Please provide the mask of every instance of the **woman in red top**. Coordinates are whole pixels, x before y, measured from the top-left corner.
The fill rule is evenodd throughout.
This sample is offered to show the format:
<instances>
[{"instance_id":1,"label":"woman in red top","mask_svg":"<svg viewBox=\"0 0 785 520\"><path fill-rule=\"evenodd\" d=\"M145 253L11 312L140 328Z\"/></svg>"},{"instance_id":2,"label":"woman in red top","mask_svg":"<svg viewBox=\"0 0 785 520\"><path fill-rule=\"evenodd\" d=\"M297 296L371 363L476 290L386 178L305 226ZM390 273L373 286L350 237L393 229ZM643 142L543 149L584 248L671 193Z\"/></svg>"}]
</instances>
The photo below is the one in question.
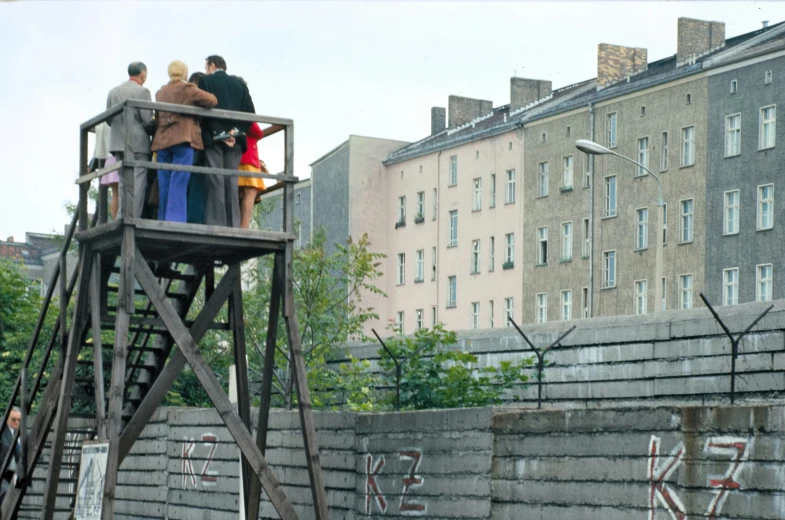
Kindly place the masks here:
<instances>
[{"instance_id":1,"label":"woman in red top","mask_svg":"<svg viewBox=\"0 0 785 520\"><path fill-rule=\"evenodd\" d=\"M257 201L257 197L260 191L264 190L265 186L263 179L259 178L245 177L238 178L241 216L240 221L240 227L246 229L249 227L254 205ZM249 172L260 173L263 171L267 174L267 170L259 159L257 142L264 137L262 130L257 123L253 123L247 133L247 149L243 155L239 166L239 170Z\"/></svg>"}]
</instances>

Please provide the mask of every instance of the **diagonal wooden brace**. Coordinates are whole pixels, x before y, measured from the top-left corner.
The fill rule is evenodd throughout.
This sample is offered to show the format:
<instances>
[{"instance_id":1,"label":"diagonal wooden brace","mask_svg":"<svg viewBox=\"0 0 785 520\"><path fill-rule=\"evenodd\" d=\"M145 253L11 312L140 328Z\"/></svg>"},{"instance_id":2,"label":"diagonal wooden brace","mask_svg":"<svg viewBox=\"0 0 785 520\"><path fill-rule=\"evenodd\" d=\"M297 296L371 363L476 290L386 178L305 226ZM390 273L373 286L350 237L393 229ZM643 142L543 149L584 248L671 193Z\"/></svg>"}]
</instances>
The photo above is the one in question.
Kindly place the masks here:
<instances>
[{"instance_id":1,"label":"diagonal wooden brace","mask_svg":"<svg viewBox=\"0 0 785 520\"><path fill-rule=\"evenodd\" d=\"M292 505L286 496L277 478L272 471L254 441L253 437L237 413L213 372L197 347L196 343L172 304L167 298L152 272L143 260L141 253L136 251L136 273L138 281L156 308L167 329L190 365L243 454L261 482L262 486L280 517L285 520L298 519L297 515Z\"/></svg>"}]
</instances>

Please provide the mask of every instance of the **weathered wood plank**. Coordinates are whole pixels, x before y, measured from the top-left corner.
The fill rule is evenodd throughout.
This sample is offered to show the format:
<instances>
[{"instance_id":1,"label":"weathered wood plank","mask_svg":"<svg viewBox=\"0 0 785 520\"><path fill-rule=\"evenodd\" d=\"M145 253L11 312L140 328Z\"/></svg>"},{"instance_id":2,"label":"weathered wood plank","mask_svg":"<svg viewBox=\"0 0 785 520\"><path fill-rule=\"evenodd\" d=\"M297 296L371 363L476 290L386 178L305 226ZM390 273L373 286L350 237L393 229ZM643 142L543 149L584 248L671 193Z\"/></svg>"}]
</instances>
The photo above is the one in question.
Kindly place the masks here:
<instances>
[{"instance_id":1,"label":"weathered wood plank","mask_svg":"<svg viewBox=\"0 0 785 520\"><path fill-rule=\"evenodd\" d=\"M118 161L113 164L107 167L99 169L89 173L82 174L75 180L75 184L81 185L82 184L88 183L97 178L100 178L106 175L115 171L121 170L124 166L122 161Z\"/></svg>"},{"instance_id":2,"label":"weathered wood plank","mask_svg":"<svg viewBox=\"0 0 785 520\"><path fill-rule=\"evenodd\" d=\"M144 262L144 258L136 251L134 230L133 226L126 226L123 231L124 235L120 268L119 289L111 376L106 429L109 444L103 493L102 520L112 520L114 516L114 503L119 465L119 444L122 425L122 415L128 347L130 316L134 311L134 276L136 261Z\"/></svg>"},{"instance_id":3,"label":"weathered wood plank","mask_svg":"<svg viewBox=\"0 0 785 520\"><path fill-rule=\"evenodd\" d=\"M100 256L96 255L94 262L93 269L90 294L92 329L93 353L94 361L93 365L95 382L96 424L96 430L99 439L104 440L107 438L106 426L103 362L103 355L101 339L101 284L102 280L101 271L101 263Z\"/></svg>"},{"instance_id":4,"label":"weathered wood plank","mask_svg":"<svg viewBox=\"0 0 785 520\"><path fill-rule=\"evenodd\" d=\"M294 124L291 119L240 112L218 109L208 109L192 106L188 106L179 104L161 103L136 99L126 101L128 106L181 114L197 116L204 118L221 119L227 119L235 121L254 122L285 126Z\"/></svg>"},{"instance_id":5,"label":"weathered wood plank","mask_svg":"<svg viewBox=\"0 0 785 520\"><path fill-rule=\"evenodd\" d=\"M120 441L120 463L127 456L136 440L164 398L169 389L185 365L186 359L178 348L172 354L169 360L148 391L133 416L124 429ZM208 299L191 328L190 332L195 341L199 341L206 332L209 325L222 307L233 287L234 281L240 275L240 265L230 266L216 289Z\"/></svg>"},{"instance_id":6,"label":"weathered wood plank","mask_svg":"<svg viewBox=\"0 0 785 520\"><path fill-rule=\"evenodd\" d=\"M239 415L246 428L251 431L250 395L248 377L248 365L247 360L243 302L242 297L242 282L241 277L236 277L229 301L229 313L233 331L234 347L234 355ZM242 476L244 505L247 509L252 471L246 457L242 455Z\"/></svg>"},{"instance_id":7,"label":"weathered wood plank","mask_svg":"<svg viewBox=\"0 0 785 520\"><path fill-rule=\"evenodd\" d=\"M160 315L164 319L171 334L222 418L228 429L259 478L268 496L283 520L296 519L297 515L292 505L287 498L278 480L268 465L264 457L256 446L253 437L245 426L204 358L170 302L156 282L154 275L146 264L137 260L137 269L139 282L149 295Z\"/></svg>"},{"instance_id":8,"label":"weathered wood plank","mask_svg":"<svg viewBox=\"0 0 785 520\"><path fill-rule=\"evenodd\" d=\"M186 171L195 174L202 174L231 177L246 177L276 180L294 184L299 181L299 178L294 176L288 176L282 173L276 174L249 172L201 166L186 165L182 165L170 163L161 163L132 159L125 159L124 162L128 167L139 167L157 170Z\"/></svg>"},{"instance_id":9,"label":"weathered wood plank","mask_svg":"<svg viewBox=\"0 0 785 520\"><path fill-rule=\"evenodd\" d=\"M45 499L42 514L43 520L51 520L53 516L63 450L71 404L77 361L82 333L87 320L86 311L87 307L93 258L92 252L89 245L85 245L82 249L78 277L78 286L73 321L68 340L64 363L61 363L63 376L59 391L57 414L52 442L50 465L47 476L44 494Z\"/></svg>"},{"instance_id":10,"label":"weathered wood plank","mask_svg":"<svg viewBox=\"0 0 785 520\"><path fill-rule=\"evenodd\" d=\"M125 104L118 104L111 107L94 117L86 121L80 125L80 130L92 130L99 124L107 121L124 110Z\"/></svg>"},{"instance_id":11,"label":"weathered wood plank","mask_svg":"<svg viewBox=\"0 0 785 520\"><path fill-rule=\"evenodd\" d=\"M282 253L276 253L273 273L265 352L262 383L262 393L259 407L256 443L262 454L266 454L267 440L272 393L272 381L274 370L277 334L283 283L282 275L284 258ZM261 499L261 483L255 476L251 481L248 495L247 514L247 520L257 520Z\"/></svg>"}]
</instances>

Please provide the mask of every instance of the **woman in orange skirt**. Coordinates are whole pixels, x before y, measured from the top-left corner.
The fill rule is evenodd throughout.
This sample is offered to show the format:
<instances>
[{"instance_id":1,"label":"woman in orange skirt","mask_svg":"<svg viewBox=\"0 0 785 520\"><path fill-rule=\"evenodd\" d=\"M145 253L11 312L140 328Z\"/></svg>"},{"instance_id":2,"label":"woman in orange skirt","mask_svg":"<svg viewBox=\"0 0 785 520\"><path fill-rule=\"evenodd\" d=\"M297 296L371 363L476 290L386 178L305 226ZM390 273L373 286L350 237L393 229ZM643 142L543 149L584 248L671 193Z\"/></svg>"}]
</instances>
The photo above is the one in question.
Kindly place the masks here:
<instances>
[{"instance_id":1,"label":"woman in orange skirt","mask_svg":"<svg viewBox=\"0 0 785 520\"><path fill-rule=\"evenodd\" d=\"M249 228L254 206L260 193L266 187L262 178L240 177L238 180L241 218L240 227L245 229ZM253 123L247 133L247 149L242 156L239 168L240 171L259 173L268 173L266 168L259 158L257 142L263 138L263 132L257 123Z\"/></svg>"}]
</instances>

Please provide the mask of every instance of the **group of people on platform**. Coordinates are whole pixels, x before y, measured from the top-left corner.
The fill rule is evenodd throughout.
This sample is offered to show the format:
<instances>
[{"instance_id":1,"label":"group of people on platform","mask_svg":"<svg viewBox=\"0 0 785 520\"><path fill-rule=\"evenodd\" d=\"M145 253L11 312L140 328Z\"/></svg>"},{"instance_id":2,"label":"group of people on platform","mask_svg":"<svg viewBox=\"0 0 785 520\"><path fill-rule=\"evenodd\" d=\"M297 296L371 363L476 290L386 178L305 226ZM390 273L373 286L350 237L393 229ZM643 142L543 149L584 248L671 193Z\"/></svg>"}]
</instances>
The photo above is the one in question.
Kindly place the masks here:
<instances>
[{"instance_id":1,"label":"group of people on platform","mask_svg":"<svg viewBox=\"0 0 785 520\"><path fill-rule=\"evenodd\" d=\"M134 160L183 165L192 165L259 173L268 173L258 154L258 142L265 135L257 123L198 117L161 111L154 114L152 110L134 108L129 137L125 135L125 123L123 111L96 128L96 146L91 170L110 166L123 158L127 137ZM149 175L146 168L134 167L134 217L232 227L248 228L254 207L266 185L261 178L195 174L185 171L158 169L157 175ZM169 103L252 113L255 109L247 84L241 77L226 74L226 61L221 56L213 55L206 58L205 73L195 72L189 78L187 65L178 59L168 65L169 82L156 93L156 102ZM147 78L147 68L141 61L128 65L129 79L109 92L107 99L107 108L131 99L151 101L150 91L144 87ZM101 177L101 184L111 189L110 210L113 218L118 218L120 173L115 171Z\"/></svg>"}]
</instances>

